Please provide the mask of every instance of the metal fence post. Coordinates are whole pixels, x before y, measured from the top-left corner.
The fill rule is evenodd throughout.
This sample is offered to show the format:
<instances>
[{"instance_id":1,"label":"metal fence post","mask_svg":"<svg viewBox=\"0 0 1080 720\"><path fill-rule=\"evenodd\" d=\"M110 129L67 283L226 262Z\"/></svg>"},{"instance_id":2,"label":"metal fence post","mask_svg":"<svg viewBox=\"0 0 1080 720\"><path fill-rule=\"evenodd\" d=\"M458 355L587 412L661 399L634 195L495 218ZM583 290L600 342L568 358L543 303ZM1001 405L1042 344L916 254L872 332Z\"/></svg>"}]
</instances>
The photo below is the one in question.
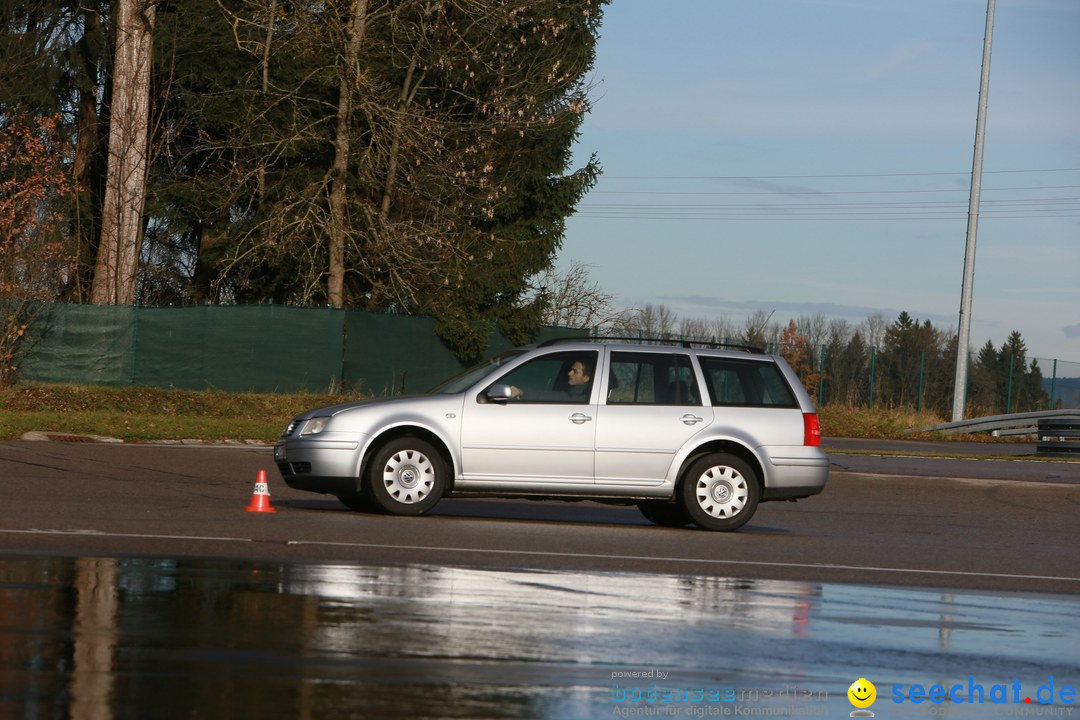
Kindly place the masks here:
<instances>
[{"instance_id":1,"label":"metal fence post","mask_svg":"<svg viewBox=\"0 0 1080 720\"><path fill-rule=\"evenodd\" d=\"M1012 412L1013 379L1015 355L1010 355L1010 360L1007 391L1007 399L1006 412L1007 414Z\"/></svg>"},{"instance_id":2,"label":"metal fence post","mask_svg":"<svg viewBox=\"0 0 1080 720\"><path fill-rule=\"evenodd\" d=\"M138 356L138 340L139 316L142 306L137 304L133 304L132 309L132 329L129 350L129 357L130 365L128 379L128 386L134 386L137 375L137 370L136 366L139 361Z\"/></svg>"},{"instance_id":3,"label":"metal fence post","mask_svg":"<svg viewBox=\"0 0 1080 720\"><path fill-rule=\"evenodd\" d=\"M917 401L917 412L921 412L924 392L924 375L925 369L926 351L922 350L920 353L920 368Z\"/></svg>"},{"instance_id":4,"label":"metal fence post","mask_svg":"<svg viewBox=\"0 0 1080 720\"><path fill-rule=\"evenodd\" d=\"M1054 398L1056 387L1057 359L1053 359L1053 365L1049 403L1049 410L1054 410Z\"/></svg>"},{"instance_id":5,"label":"metal fence post","mask_svg":"<svg viewBox=\"0 0 1080 720\"><path fill-rule=\"evenodd\" d=\"M868 407L873 408L874 392L874 380L876 356L876 346L871 346L870 365L869 402Z\"/></svg>"},{"instance_id":6,"label":"metal fence post","mask_svg":"<svg viewBox=\"0 0 1080 720\"><path fill-rule=\"evenodd\" d=\"M349 348L348 343L348 322L349 310L345 309L336 309L329 306L331 316L336 311L342 312L341 331L341 341L338 368L339 366L339 380L340 386L337 393L344 394L346 391L346 366Z\"/></svg>"},{"instance_id":7,"label":"metal fence post","mask_svg":"<svg viewBox=\"0 0 1080 720\"><path fill-rule=\"evenodd\" d=\"M824 387L825 378L824 367L826 347L823 343L820 349L819 372L818 405L819 408L823 406Z\"/></svg>"}]
</instances>

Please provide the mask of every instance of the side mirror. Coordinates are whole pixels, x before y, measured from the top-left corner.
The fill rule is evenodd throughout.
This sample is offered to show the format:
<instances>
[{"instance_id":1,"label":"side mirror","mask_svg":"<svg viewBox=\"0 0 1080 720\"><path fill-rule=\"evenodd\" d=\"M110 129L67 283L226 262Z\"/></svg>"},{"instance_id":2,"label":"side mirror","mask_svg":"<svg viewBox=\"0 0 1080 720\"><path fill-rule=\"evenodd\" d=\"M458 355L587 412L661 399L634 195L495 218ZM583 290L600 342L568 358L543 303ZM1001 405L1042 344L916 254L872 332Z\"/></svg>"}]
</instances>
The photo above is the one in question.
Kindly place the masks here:
<instances>
[{"instance_id":1,"label":"side mirror","mask_svg":"<svg viewBox=\"0 0 1080 720\"><path fill-rule=\"evenodd\" d=\"M485 392L485 396L490 400L500 402L505 402L510 400L512 396L512 390L511 385L499 383L494 385L493 385Z\"/></svg>"}]
</instances>

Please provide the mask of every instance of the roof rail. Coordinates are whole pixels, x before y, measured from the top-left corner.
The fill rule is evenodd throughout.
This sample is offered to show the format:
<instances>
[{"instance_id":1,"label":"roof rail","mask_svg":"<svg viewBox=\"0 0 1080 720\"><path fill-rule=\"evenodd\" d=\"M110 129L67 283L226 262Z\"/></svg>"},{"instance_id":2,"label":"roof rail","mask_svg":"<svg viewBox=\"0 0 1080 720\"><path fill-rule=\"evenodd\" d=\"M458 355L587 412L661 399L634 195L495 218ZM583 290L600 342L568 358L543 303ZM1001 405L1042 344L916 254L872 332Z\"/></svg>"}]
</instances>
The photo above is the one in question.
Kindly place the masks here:
<instances>
[{"instance_id":1,"label":"roof rail","mask_svg":"<svg viewBox=\"0 0 1080 720\"><path fill-rule=\"evenodd\" d=\"M568 342L609 341L620 341L640 343L644 344L651 343L660 343L668 345L678 345L685 348L689 348L698 346L711 348L734 349L756 354L764 354L764 350L758 347L748 345L687 339L657 338L621 336L568 336L549 339L537 344L537 347L545 347Z\"/></svg>"}]
</instances>

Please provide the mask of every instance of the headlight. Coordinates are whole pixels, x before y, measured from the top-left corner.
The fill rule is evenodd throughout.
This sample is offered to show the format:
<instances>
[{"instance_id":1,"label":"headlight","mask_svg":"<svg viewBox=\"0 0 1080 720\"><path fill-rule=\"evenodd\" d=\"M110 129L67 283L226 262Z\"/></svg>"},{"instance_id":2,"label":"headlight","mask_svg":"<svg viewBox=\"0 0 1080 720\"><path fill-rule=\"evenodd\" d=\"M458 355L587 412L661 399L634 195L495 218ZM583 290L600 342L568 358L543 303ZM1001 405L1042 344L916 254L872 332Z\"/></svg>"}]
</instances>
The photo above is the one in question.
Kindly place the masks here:
<instances>
[{"instance_id":1,"label":"headlight","mask_svg":"<svg viewBox=\"0 0 1080 720\"><path fill-rule=\"evenodd\" d=\"M306 436L313 435L322 432L330 421L330 417L316 417L307 421L301 431L300 436Z\"/></svg>"}]
</instances>

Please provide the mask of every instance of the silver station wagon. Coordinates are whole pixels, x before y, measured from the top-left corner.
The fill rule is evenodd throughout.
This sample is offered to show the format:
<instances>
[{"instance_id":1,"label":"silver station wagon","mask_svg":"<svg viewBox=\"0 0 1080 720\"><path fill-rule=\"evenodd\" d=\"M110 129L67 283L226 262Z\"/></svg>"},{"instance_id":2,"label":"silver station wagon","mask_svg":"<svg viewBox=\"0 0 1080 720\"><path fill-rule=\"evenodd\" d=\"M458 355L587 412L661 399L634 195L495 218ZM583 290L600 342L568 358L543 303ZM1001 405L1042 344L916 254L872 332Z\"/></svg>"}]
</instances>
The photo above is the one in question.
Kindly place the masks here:
<instances>
[{"instance_id":1,"label":"silver station wagon","mask_svg":"<svg viewBox=\"0 0 1080 720\"><path fill-rule=\"evenodd\" d=\"M818 419L809 397L785 359L752 349L691 343L659 345L579 338L559 340L509 351L469 370L422 395L354 402L311 410L293 418L274 447L275 461L287 485L296 489L336 495L349 508L403 515L423 515L443 497L478 496L584 499L635 505L649 521L672 528L693 524L708 530L734 531L749 521L761 501L794 500L822 492L830 464L821 449Z\"/></svg>"}]
</instances>

